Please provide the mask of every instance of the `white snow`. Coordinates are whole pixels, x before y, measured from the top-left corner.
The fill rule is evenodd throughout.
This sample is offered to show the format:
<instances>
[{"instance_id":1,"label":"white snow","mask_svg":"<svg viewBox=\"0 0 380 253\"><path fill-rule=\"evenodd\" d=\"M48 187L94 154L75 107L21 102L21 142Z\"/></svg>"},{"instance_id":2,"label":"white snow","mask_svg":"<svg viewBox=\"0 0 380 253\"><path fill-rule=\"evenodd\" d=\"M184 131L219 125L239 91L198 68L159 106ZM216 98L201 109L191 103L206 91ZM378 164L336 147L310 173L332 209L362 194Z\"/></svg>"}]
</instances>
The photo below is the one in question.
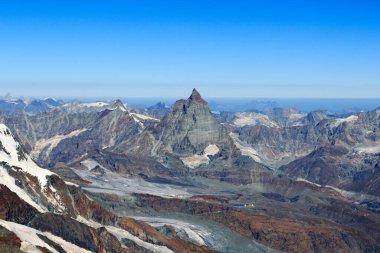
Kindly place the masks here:
<instances>
[{"instance_id":1,"label":"white snow","mask_svg":"<svg viewBox=\"0 0 380 253\"><path fill-rule=\"evenodd\" d=\"M296 113L290 113L288 117L289 117L289 119L297 120L302 118L306 116L306 114L302 113L298 113L294 112Z\"/></svg>"},{"instance_id":2,"label":"white snow","mask_svg":"<svg viewBox=\"0 0 380 253\"><path fill-rule=\"evenodd\" d=\"M79 185L71 182L65 181L66 186L67 185L79 187Z\"/></svg>"},{"instance_id":3,"label":"white snow","mask_svg":"<svg viewBox=\"0 0 380 253\"><path fill-rule=\"evenodd\" d=\"M70 138L77 136L83 132L87 131L86 127L85 129L81 129L75 130L67 134L63 135L64 134L57 135L51 138L38 140L35 144L33 149L31 153L31 157L35 158L39 158L38 157L42 151L43 150L47 147L48 147L47 151L47 154L51 154L50 153L62 140Z\"/></svg>"},{"instance_id":4,"label":"white snow","mask_svg":"<svg viewBox=\"0 0 380 253\"><path fill-rule=\"evenodd\" d=\"M127 110L127 109L121 106L118 106L117 110L118 109L119 109L124 112L128 111Z\"/></svg>"},{"instance_id":5,"label":"white snow","mask_svg":"<svg viewBox=\"0 0 380 253\"><path fill-rule=\"evenodd\" d=\"M2 184L8 187L9 189L10 190L16 194L23 200L35 208L40 212L46 212L46 210L44 209L32 200L31 197L18 186L15 183L15 179L8 174L5 168L3 168L0 164L0 184Z\"/></svg>"},{"instance_id":6,"label":"white snow","mask_svg":"<svg viewBox=\"0 0 380 253\"><path fill-rule=\"evenodd\" d=\"M233 124L239 126L252 125L263 125L269 127L279 127L276 122L271 121L267 115L259 113L253 112L240 112L235 114L236 118L233 120Z\"/></svg>"},{"instance_id":7,"label":"white snow","mask_svg":"<svg viewBox=\"0 0 380 253\"><path fill-rule=\"evenodd\" d=\"M380 142L372 142L374 143L369 143L358 146L354 148L355 151L359 153L375 154L380 153Z\"/></svg>"},{"instance_id":8,"label":"white snow","mask_svg":"<svg viewBox=\"0 0 380 253\"><path fill-rule=\"evenodd\" d=\"M104 102L94 102L92 103L87 103L79 104L79 106L86 107L103 107L108 106L111 104Z\"/></svg>"},{"instance_id":9,"label":"white snow","mask_svg":"<svg viewBox=\"0 0 380 253\"><path fill-rule=\"evenodd\" d=\"M356 115L352 115L346 118L335 119L333 122L333 126L335 126L335 127L345 122L353 122L357 120L358 118L358 116Z\"/></svg>"},{"instance_id":10,"label":"white snow","mask_svg":"<svg viewBox=\"0 0 380 253\"><path fill-rule=\"evenodd\" d=\"M230 135L233 140L236 147L241 151L242 155L245 155L251 157L254 161L259 162L261 162L260 156L259 156L258 152L247 143L246 143L242 141L238 138L237 134L233 133L230 133Z\"/></svg>"},{"instance_id":11,"label":"white snow","mask_svg":"<svg viewBox=\"0 0 380 253\"><path fill-rule=\"evenodd\" d=\"M4 124L0 124L0 140L3 146L7 152L3 150L0 151L0 162L4 162L12 168L10 169L16 169L11 166L21 168L22 172L28 174L37 178L42 190L40 194L44 194L47 197L51 204L55 206L58 211L62 211L66 207L60 202L60 197L52 186L48 186L47 181L47 176L56 175L48 170L41 168L37 165L34 162L26 153L25 155L26 159L18 160L17 148L20 147L21 148L18 142L16 142L12 134L8 134L9 130ZM22 199L29 204L34 207L41 212L46 212L46 208L39 205L22 189L16 185L15 178L11 177L5 167L0 166L0 184L3 184L8 187L11 191L15 193ZM53 192L53 196L46 194L48 192L44 191L48 188Z\"/></svg>"},{"instance_id":12,"label":"white snow","mask_svg":"<svg viewBox=\"0 0 380 253\"><path fill-rule=\"evenodd\" d=\"M77 220L89 226L96 228L105 227L107 230L109 232L118 238L119 242L120 241L124 238L128 239L134 242L140 246L145 248L155 253L174 253L174 252L165 246L162 246L149 243L144 241L125 230L117 227L109 226L104 226L100 224L93 221L89 221L85 219L82 217L78 216Z\"/></svg>"},{"instance_id":13,"label":"white snow","mask_svg":"<svg viewBox=\"0 0 380 253\"><path fill-rule=\"evenodd\" d=\"M91 252L71 243L66 241L61 238L54 235L48 232L42 232L38 230L22 225L8 221L0 220L0 225L16 234L17 237L22 241L21 250L28 253L39 253L41 252L36 246L44 247L54 253L58 253L54 248L48 245L48 244L38 237L38 234L46 236L47 238L61 246L66 252L87 253L91 253Z\"/></svg>"},{"instance_id":14,"label":"white snow","mask_svg":"<svg viewBox=\"0 0 380 253\"><path fill-rule=\"evenodd\" d=\"M204 149L203 154L199 155L200 154L194 154L193 156L189 157L185 157L181 158L184 164L190 168L195 168L203 164L205 164L209 163L210 160L208 156L216 155L219 152L219 148L214 144L210 144Z\"/></svg>"},{"instance_id":15,"label":"white snow","mask_svg":"<svg viewBox=\"0 0 380 253\"><path fill-rule=\"evenodd\" d=\"M48 232L44 232L43 235L44 235L48 238L62 247L66 252L85 253L91 253L91 251L84 249L63 239L52 234Z\"/></svg>"},{"instance_id":16,"label":"white snow","mask_svg":"<svg viewBox=\"0 0 380 253\"><path fill-rule=\"evenodd\" d=\"M37 177L42 187L46 186L47 182L46 176L49 176L55 174L47 170L41 168L34 163L30 157L26 153L25 155L27 159L19 161L17 151L18 146L21 148L18 142L16 142L12 135L4 134L6 130L10 131L4 124L0 124L0 140L5 149L11 154L9 155L2 150L0 152L0 161L6 162L10 165L20 167L24 171L32 175L33 176Z\"/></svg>"},{"instance_id":17,"label":"white snow","mask_svg":"<svg viewBox=\"0 0 380 253\"><path fill-rule=\"evenodd\" d=\"M132 113L132 112L129 114L135 118L137 118L138 122L140 120L150 120L155 121L159 121L161 120L145 115L136 113Z\"/></svg>"},{"instance_id":18,"label":"white snow","mask_svg":"<svg viewBox=\"0 0 380 253\"><path fill-rule=\"evenodd\" d=\"M42 252L36 247L38 246L43 247L49 250L54 253L58 253L55 249L50 246L37 236L38 231L32 228L15 223L2 220L0 220L0 225L16 234L17 238L18 236L22 242L21 247L20 249L25 252L32 253L38 253Z\"/></svg>"},{"instance_id":19,"label":"white snow","mask_svg":"<svg viewBox=\"0 0 380 253\"><path fill-rule=\"evenodd\" d=\"M215 155L220 151L218 147L216 146L218 145L212 144L208 145L204 150L204 155L208 156L211 155L211 156Z\"/></svg>"},{"instance_id":20,"label":"white snow","mask_svg":"<svg viewBox=\"0 0 380 253\"><path fill-rule=\"evenodd\" d=\"M337 192L343 196L345 197L349 197L356 194L356 193L351 192L343 190L333 186L327 185L322 186L322 185L315 183L314 183L303 178L297 178L296 181L305 182L312 185L319 187L323 187L331 189Z\"/></svg>"},{"instance_id":21,"label":"white snow","mask_svg":"<svg viewBox=\"0 0 380 253\"><path fill-rule=\"evenodd\" d=\"M160 227L166 225L170 225L174 227L178 230L182 230L186 232L187 235L191 240L199 245L206 245L205 240L209 235L210 237L210 233L206 231L206 229L200 226L198 226L182 221L174 219L161 218L155 217L149 217L131 216L130 218L145 222L154 227Z\"/></svg>"},{"instance_id":22,"label":"white snow","mask_svg":"<svg viewBox=\"0 0 380 253\"><path fill-rule=\"evenodd\" d=\"M297 178L296 181L303 182L313 185L318 187L322 187L320 184L314 183L303 178Z\"/></svg>"},{"instance_id":23,"label":"white snow","mask_svg":"<svg viewBox=\"0 0 380 253\"><path fill-rule=\"evenodd\" d=\"M81 162L79 162L89 170L91 170L97 167L98 166L103 169L105 169L104 167L94 160L90 158L88 159L87 159Z\"/></svg>"}]
</instances>

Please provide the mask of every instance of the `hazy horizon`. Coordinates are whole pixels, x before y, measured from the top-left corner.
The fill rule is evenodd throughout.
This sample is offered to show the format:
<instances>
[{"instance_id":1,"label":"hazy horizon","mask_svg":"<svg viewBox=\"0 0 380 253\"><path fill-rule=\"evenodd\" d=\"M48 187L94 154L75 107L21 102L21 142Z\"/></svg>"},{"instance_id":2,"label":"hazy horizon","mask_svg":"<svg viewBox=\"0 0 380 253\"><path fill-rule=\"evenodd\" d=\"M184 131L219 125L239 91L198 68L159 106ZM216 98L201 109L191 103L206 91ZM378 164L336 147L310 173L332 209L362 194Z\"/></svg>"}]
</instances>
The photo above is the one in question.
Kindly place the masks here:
<instances>
[{"instance_id":1,"label":"hazy horizon","mask_svg":"<svg viewBox=\"0 0 380 253\"><path fill-rule=\"evenodd\" d=\"M148 0L137 1L92 1L90 5L83 1L69 1L63 3L47 1L1 1L0 6L0 94L9 92L18 96L89 97L117 97L121 95L133 97L186 97L193 87L197 87L204 97L218 97L347 98L380 98L380 17L378 13L380 3L373 1L304 1L298 0L290 2L276 1L246 1L236 2L222 1L160 2Z\"/></svg>"}]
</instances>

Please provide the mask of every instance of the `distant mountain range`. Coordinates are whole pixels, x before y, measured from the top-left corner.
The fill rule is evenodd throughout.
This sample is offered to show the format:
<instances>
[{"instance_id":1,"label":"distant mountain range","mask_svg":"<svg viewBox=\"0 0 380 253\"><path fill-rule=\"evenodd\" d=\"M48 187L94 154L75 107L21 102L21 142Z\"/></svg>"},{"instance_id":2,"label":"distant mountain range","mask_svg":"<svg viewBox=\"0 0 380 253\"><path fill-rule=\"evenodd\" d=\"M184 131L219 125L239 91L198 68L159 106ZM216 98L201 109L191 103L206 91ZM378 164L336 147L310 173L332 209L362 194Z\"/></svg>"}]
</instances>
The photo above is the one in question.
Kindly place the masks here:
<instances>
[{"instance_id":1,"label":"distant mountain range","mask_svg":"<svg viewBox=\"0 0 380 253\"><path fill-rule=\"evenodd\" d=\"M2 115L0 129L0 249L15 250L26 244L34 250L59 252L135 252L380 252L380 109L360 112L339 116L322 111L303 112L295 108L264 107L261 111L215 112L195 88L187 99L178 99L171 107L161 103L146 108L132 109L120 100L82 103L78 101L63 103L50 99L27 102L42 110L9 110ZM2 245L3 234L13 239ZM51 107L42 107L45 102Z\"/></svg>"}]
</instances>

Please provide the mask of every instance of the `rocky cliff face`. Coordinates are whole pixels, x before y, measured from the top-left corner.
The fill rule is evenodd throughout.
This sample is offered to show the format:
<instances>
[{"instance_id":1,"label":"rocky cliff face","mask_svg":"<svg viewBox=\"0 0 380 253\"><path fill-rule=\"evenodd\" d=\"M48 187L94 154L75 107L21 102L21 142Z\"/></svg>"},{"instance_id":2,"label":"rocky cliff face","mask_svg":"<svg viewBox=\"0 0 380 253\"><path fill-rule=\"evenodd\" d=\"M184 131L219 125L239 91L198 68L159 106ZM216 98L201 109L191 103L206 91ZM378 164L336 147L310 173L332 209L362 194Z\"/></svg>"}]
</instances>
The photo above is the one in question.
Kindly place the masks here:
<instances>
[{"instance_id":1,"label":"rocky cliff face","mask_svg":"<svg viewBox=\"0 0 380 253\"><path fill-rule=\"evenodd\" d=\"M317 147L313 152L282 167L283 171L292 177L301 177L319 184L328 184L352 190L378 195L379 185L374 178L378 178L378 170L379 157L380 131L378 130L380 125L380 109L368 112L362 112L342 119L324 120L315 127L321 129L318 134L327 140L323 143L319 142ZM367 181L363 178L375 177Z\"/></svg>"},{"instance_id":2,"label":"rocky cliff face","mask_svg":"<svg viewBox=\"0 0 380 253\"><path fill-rule=\"evenodd\" d=\"M169 112L165 116L154 130L154 133L158 143L154 146L153 153L163 153L168 152L180 156L190 156L204 151L206 147L212 144L216 145L220 149L233 149L233 144L231 138L229 137L227 129L222 126L215 118L209 109L206 101L201 96L195 88L190 97L186 100L179 100L174 104Z\"/></svg>"},{"instance_id":3,"label":"rocky cliff face","mask_svg":"<svg viewBox=\"0 0 380 253\"><path fill-rule=\"evenodd\" d=\"M152 158L162 165L160 166L151 166L149 173L152 174L158 173L161 175L164 170L170 171L174 174L191 175L195 175L223 180L238 184L242 183L246 184L251 182L251 175L255 173L264 171L269 172L268 168L255 161L250 156L243 156L234 143L227 128L217 120L208 107L207 103L195 88L188 99L175 102L170 111L159 121L145 128L142 132L110 149L114 153L126 155L129 159L133 159L138 164L142 164L142 161L147 161Z\"/></svg>"}]
</instances>

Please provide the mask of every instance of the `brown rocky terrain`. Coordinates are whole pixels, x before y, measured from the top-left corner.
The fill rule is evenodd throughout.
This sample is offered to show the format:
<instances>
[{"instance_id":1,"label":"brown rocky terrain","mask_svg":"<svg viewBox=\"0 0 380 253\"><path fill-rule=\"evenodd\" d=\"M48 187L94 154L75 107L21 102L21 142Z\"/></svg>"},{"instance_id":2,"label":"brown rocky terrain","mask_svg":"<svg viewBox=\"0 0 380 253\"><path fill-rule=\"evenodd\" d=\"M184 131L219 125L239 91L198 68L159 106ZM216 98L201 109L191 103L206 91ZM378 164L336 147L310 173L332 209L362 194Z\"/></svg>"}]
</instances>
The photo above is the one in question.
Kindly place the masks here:
<instances>
[{"instance_id":1,"label":"brown rocky terrain","mask_svg":"<svg viewBox=\"0 0 380 253\"><path fill-rule=\"evenodd\" d=\"M376 233L371 236L360 230L357 230L345 225L324 220L312 218L298 217L301 219L277 218L253 213L239 209L214 203L199 201L175 199L167 199L149 195L137 195L137 205L141 207L151 208L158 212L162 212L185 213L197 216L223 224L241 235L254 239L259 242L279 250L287 252L374 252L380 250L377 241L379 234L379 230L375 229ZM373 216L375 223L379 224L379 220ZM356 214L358 218L361 215ZM337 212L337 210L331 212Z\"/></svg>"}]
</instances>

